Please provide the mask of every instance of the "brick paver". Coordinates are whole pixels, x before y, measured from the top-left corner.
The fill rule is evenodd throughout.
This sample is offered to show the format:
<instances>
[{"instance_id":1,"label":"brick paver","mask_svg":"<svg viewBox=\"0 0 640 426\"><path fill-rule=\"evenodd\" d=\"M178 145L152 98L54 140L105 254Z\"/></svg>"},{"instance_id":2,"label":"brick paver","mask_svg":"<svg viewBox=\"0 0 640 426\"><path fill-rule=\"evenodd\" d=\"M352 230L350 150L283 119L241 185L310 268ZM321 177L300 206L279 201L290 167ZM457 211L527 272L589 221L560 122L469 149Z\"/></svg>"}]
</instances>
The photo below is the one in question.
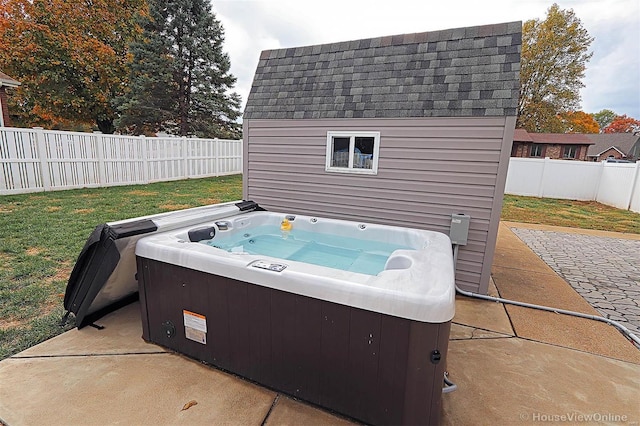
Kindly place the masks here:
<instances>
[{"instance_id":1,"label":"brick paver","mask_svg":"<svg viewBox=\"0 0 640 426\"><path fill-rule=\"evenodd\" d=\"M640 241L521 228L511 228L514 233L557 273L561 276L600 313L607 318L620 322L635 334L640 336Z\"/></svg>"}]
</instances>

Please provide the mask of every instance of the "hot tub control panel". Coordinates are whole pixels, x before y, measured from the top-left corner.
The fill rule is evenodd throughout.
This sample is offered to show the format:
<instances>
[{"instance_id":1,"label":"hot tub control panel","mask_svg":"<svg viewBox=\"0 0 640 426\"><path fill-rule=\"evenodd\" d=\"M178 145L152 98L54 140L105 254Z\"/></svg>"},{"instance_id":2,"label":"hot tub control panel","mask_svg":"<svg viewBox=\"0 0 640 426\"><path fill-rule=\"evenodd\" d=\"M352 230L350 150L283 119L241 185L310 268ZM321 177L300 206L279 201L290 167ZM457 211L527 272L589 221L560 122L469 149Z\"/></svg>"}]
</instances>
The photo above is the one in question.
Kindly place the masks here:
<instances>
[{"instance_id":1,"label":"hot tub control panel","mask_svg":"<svg viewBox=\"0 0 640 426\"><path fill-rule=\"evenodd\" d=\"M258 260L260 261L256 261L250 266L257 268L264 269L276 272L281 272L288 266L281 264L275 263L271 263L264 261Z\"/></svg>"}]
</instances>

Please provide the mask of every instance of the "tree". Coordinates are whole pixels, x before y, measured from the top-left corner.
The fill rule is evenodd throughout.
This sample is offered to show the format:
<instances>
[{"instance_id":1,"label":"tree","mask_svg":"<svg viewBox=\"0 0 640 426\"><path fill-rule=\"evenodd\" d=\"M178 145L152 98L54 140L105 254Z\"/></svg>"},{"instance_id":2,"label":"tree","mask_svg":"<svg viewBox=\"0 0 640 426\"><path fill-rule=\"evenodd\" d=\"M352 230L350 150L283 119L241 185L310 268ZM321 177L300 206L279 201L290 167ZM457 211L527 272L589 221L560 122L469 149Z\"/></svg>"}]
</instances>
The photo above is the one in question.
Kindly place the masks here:
<instances>
[{"instance_id":1,"label":"tree","mask_svg":"<svg viewBox=\"0 0 640 426\"><path fill-rule=\"evenodd\" d=\"M548 9L546 18L542 21L537 19L526 21L523 26L523 35L520 77L521 84L517 126L524 128L530 132L563 132L563 127L559 114L579 109L580 96L579 91L584 85L582 81L587 63L592 55L588 50L593 39L572 10L562 10L556 3Z\"/></svg>"},{"instance_id":2,"label":"tree","mask_svg":"<svg viewBox=\"0 0 640 426\"><path fill-rule=\"evenodd\" d=\"M614 120L602 131L605 133L636 133L640 132L640 121L627 116L626 114L621 116L616 116Z\"/></svg>"},{"instance_id":3,"label":"tree","mask_svg":"<svg viewBox=\"0 0 640 426\"><path fill-rule=\"evenodd\" d=\"M140 33L132 18L144 5L144 0L92 0L76 1L54 0L0 0L0 68L23 83L11 98L11 110L17 114L16 120L19 124L27 126L39 125L49 127L97 126L102 132L109 133L114 131L113 122L116 113L111 104L113 98L122 91L128 65L128 44Z\"/></svg>"},{"instance_id":4,"label":"tree","mask_svg":"<svg viewBox=\"0 0 640 426\"><path fill-rule=\"evenodd\" d=\"M560 114L560 118L564 128L564 133L599 133L600 129L598 124L591 115L581 111L577 111Z\"/></svg>"},{"instance_id":5,"label":"tree","mask_svg":"<svg viewBox=\"0 0 640 426\"><path fill-rule=\"evenodd\" d=\"M209 0L173 0L169 1L151 0L149 4L149 15L142 16L143 36L141 42L132 45L133 62L131 67L130 86L126 94L118 99L116 103L121 116L117 123L118 128L137 134L163 131L184 136L193 135L204 137L240 137L240 127L238 123L240 99L236 93L228 93L237 80L230 73L230 62L227 54L223 53L224 30L212 11Z\"/></svg>"},{"instance_id":6,"label":"tree","mask_svg":"<svg viewBox=\"0 0 640 426\"><path fill-rule=\"evenodd\" d=\"M598 124L601 130L605 129L618 115L613 111L608 109L604 109L596 113L592 113L591 115Z\"/></svg>"}]
</instances>

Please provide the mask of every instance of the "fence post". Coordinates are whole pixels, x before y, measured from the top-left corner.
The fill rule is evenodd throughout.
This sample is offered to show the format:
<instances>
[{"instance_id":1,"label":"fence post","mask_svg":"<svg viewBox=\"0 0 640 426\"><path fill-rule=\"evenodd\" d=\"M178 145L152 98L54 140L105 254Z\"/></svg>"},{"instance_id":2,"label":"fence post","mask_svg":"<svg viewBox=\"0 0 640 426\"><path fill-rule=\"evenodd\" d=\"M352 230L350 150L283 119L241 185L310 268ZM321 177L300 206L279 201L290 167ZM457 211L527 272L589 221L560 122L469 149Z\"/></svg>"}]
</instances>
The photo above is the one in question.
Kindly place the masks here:
<instances>
[{"instance_id":1,"label":"fence post","mask_svg":"<svg viewBox=\"0 0 640 426\"><path fill-rule=\"evenodd\" d=\"M239 166L239 170L236 168L234 171L242 173L244 172L244 143L242 138L241 140L237 141L238 145Z\"/></svg>"},{"instance_id":2,"label":"fence post","mask_svg":"<svg viewBox=\"0 0 640 426\"><path fill-rule=\"evenodd\" d=\"M106 172L104 158L104 140L102 136L102 132L98 131L93 132L96 137L97 158L98 164L98 183L101 187L106 185Z\"/></svg>"},{"instance_id":3,"label":"fence post","mask_svg":"<svg viewBox=\"0 0 640 426\"><path fill-rule=\"evenodd\" d=\"M605 161L601 161L598 175L598 179L596 184L594 198L593 196L593 201L599 202L599 192L604 172L605 165Z\"/></svg>"},{"instance_id":4,"label":"fence post","mask_svg":"<svg viewBox=\"0 0 640 426\"><path fill-rule=\"evenodd\" d=\"M143 183L148 185L149 181L149 174L148 149L147 144L148 142L144 134L139 135L141 146L143 174Z\"/></svg>"},{"instance_id":5,"label":"fence post","mask_svg":"<svg viewBox=\"0 0 640 426\"><path fill-rule=\"evenodd\" d=\"M626 205L626 209L629 210L631 209L631 205L636 188L638 188L638 181L640 178L640 161L636 161L635 166L634 174L633 178L631 182L629 194L627 198Z\"/></svg>"},{"instance_id":6,"label":"fence post","mask_svg":"<svg viewBox=\"0 0 640 426\"><path fill-rule=\"evenodd\" d=\"M214 176L218 177L219 175L220 177L220 148L219 150L220 143L220 139L218 138L214 138Z\"/></svg>"},{"instance_id":7,"label":"fence post","mask_svg":"<svg viewBox=\"0 0 640 426\"><path fill-rule=\"evenodd\" d=\"M186 136L182 136L182 143L181 147L182 153L183 173L182 174L184 178L188 178L189 176L187 168L188 166L188 140Z\"/></svg>"},{"instance_id":8,"label":"fence post","mask_svg":"<svg viewBox=\"0 0 640 426\"><path fill-rule=\"evenodd\" d=\"M537 195L539 198L543 198L544 192L545 173L547 166L547 165L550 161L550 157L546 157L543 161L543 167L542 169L540 181L538 189L538 195Z\"/></svg>"},{"instance_id":9,"label":"fence post","mask_svg":"<svg viewBox=\"0 0 640 426\"><path fill-rule=\"evenodd\" d=\"M46 148L46 142L44 132L42 127L35 127L33 128L36 132L36 139L38 155L40 162L40 168L43 186L44 191L51 191L51 182L48 165L48 158Z\"/></svg>"}]
</instances>

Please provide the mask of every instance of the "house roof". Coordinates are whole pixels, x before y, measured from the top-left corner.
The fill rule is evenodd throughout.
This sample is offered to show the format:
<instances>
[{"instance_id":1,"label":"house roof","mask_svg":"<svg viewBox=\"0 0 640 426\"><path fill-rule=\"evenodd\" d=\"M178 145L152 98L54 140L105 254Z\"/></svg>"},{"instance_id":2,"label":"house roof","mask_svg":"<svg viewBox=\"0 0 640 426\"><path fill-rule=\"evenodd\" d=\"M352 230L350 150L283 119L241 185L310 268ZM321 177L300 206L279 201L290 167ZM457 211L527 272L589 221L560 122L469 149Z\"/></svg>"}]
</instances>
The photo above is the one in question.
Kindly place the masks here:
<instances>
[{"instance_id":1,"label":"house roof","mask_svg":"<svg viewBox=\"0 0 640 426\"><path fill-rule=\"evenodd\" d=\"M610 133L608 134L588 134L588 138L595 144L589 147L587 155L590 156L598 156L609 149L614 148L626 156L628 155L632 148L640 139L640 135L634 135L631 133Z\"/></svg>"},{"instance_id":2,"label":"house roof","mask_svg":"<svg viewBox=\"0 0 640 426\"><path fill-rule=\"evenodd\" d=\"M0 71L0 87L4 86L11 87L17 87L22 84L21 83L7 75Z\"/></svg>"},{"instance_id":3,"label":"house roof","mask_svg":"<svg viewBox=\"0 0 640 426\"><path fill-rule=\"evenodd\" d=\"M534 143L554 144L571 145L569 144L582 145L592 145L593 143L585 134L561 133L528 133Z\"/></svg>"},{"instance_id":4,"label":"house roof","mask_svg":"<svg viewBox=\"0 0 640 426\"><path fill-rule=\"evenodd\" d=\"M516 142L532 142L532 140L528 133L525 129L517 128L514 131L513 141Z\"/></svg>"},{"instance_id":5,"label":"house roof","mask_svg":"<svg viewBox=\"0 0 640 426\"><path fill-rule=\"evenodd\" d=\"M515 129L513 140L515 142L530 142L539 144L582 145L593 145L594 143L585 134L557 133L529 133L524 129Z\"/></svg>"},{"instance_id":6,"label":"house roof","mask_svg":"<svg viewBox=\"0 0 640 426\"><path fill-rule=\"evenodd\" d=\"M244 119L265 119L417 117L474 116L515 116L519 91L519 78L521 43L521 21L499 24L374 38L311 46L262 51L244 114Z\"/></svg>"}]
</instances>

